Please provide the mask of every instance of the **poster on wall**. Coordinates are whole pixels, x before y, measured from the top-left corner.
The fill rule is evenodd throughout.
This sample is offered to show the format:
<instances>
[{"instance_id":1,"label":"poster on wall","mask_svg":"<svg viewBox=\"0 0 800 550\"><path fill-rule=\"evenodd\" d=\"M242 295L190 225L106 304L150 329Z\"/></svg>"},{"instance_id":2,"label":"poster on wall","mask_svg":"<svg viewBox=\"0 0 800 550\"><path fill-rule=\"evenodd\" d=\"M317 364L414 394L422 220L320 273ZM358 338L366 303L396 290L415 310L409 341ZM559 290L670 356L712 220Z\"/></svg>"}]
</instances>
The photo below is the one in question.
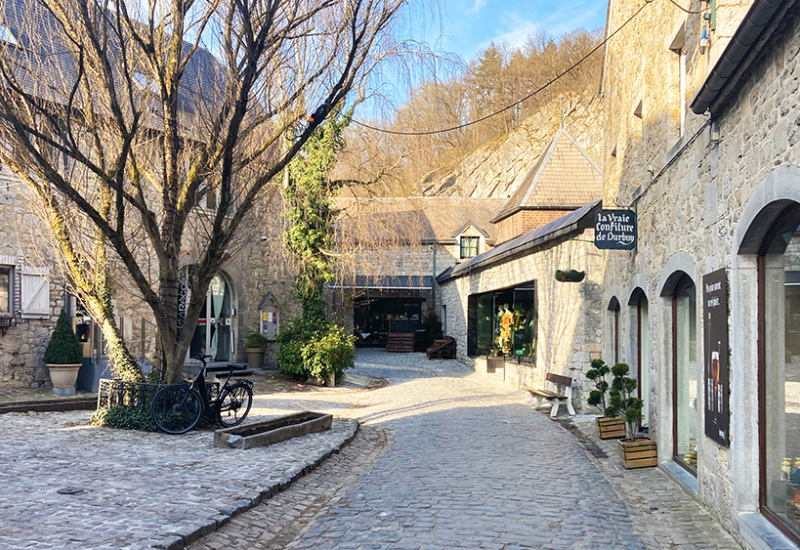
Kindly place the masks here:
<instances>
[{"instance_id":1,"label":"poster on wall","mask_svg":"<svg viewBox=\"0 0 800 550\"><path fill-rule=\"evenodd\" d=\"M703 276L703 283L705 372L704 383L705 419L705 434L718 443L726 447L730 445L729 378L728 323L728 296L726 272L722 269Z\"/></svg>"}]
</instances>

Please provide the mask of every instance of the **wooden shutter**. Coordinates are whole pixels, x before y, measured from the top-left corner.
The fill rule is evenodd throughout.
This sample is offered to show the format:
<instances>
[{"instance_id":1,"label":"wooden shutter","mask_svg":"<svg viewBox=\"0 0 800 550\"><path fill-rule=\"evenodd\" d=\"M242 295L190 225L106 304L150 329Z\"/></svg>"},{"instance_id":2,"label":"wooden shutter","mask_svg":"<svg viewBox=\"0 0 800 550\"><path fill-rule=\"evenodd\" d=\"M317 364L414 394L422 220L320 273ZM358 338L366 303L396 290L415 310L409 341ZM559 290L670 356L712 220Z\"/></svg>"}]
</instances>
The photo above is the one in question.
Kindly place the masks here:
<instances>
[{"instance_id":1,"label":"wooden shutter","mask_svg":"<svg viewBox=\"0 0 800 550\"><path fill-rule=\"evenodd\" d=\"M48 316L51 314L50 307L50 290L48 281L42 275L31 273L21 273L22 301L22 314L33 316Z\"/></svg>"}]
</instances>

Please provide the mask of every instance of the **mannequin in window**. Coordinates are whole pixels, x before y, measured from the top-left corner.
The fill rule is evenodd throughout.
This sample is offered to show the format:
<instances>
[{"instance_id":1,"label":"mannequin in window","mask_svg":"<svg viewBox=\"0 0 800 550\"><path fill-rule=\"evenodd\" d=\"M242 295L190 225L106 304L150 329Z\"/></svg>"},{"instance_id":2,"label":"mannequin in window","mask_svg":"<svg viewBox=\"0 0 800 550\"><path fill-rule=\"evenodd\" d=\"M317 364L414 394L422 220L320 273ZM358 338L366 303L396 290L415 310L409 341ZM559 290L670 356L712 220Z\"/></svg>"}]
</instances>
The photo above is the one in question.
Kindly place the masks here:
<instances>
[{"instance_id":1,"label":"mannequin in window","mask_svg":"<svg viewBox=\"0 0 800 550\"><path fill-rule=\"evenodd\" d=\"M500 338L503 351L506 355L510 353L511 349L511 344L512 328L514 321L514 317L513 313L510 309L508 304L502 306L503 310L503 314L501 318L501 334Z\"/></svg>"}]
</instances>

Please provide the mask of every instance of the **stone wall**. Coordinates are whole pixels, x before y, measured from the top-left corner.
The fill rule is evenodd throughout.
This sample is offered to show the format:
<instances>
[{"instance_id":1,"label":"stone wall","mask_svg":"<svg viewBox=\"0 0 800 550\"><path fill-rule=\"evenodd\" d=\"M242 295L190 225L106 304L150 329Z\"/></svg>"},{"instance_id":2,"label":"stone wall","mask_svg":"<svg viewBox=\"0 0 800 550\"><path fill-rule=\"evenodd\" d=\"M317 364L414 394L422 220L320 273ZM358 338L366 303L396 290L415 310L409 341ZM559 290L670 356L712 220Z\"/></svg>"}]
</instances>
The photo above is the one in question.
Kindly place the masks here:
<instances>
[{"instance_id":1,"label":"stone wall","mask_svg":"<svg viewBox=\"0 0 800 550\"><path fill-rule=\"evenodd\" d=\"M685 20L685 101L694 96L738 24L749 2L719 2L720 36L712 33L710 49L702 53L698 41L703 22L698 15L685 15L667 4L652 3L608 45L604 87L605 139L605 204L631 205L639 215L639 246L632 252L611 252L603 283L603 308L614 298L626 305L636 288L643 290L649 303L651 393L654 397L650 431L657 439L661 462L672 460L672 366L671 297L661 295L670 276L681 271L690 276L700 293L702 276L723 267L728 273L731 297L730 312L732 444L729 450L704 435L704 413L701 405L696 420L698 430L698 497L722 521L731 524L736 511L758 511L757 379L756 326L755 256L738 254L737 240L745 229L740 222L748 204L760 199L766 188L800 189L794 174L800 160L800 106L795 99L800 78L798 15L793 13L783 33L765 49L718 118L720 143L711 142L708 127L698 132L708 118L687 112L680 121L680 79L678 57L669 47L677 25ZM634 309L622 305L621 359L635 365ZM630 16L635 5L613 1L609 29L614 29ZM702 300L698 299L697 337L699 370L704 358ZM693 0L691 9L700 9L701 3ZM641 113L634 112L641 100ZM610 334L606 315L606 337Z\"/></svg>"},{"instance_id":2,"label":"stone wall","mask_svg":"<svg viewBox=\"0 0 800 550\"><path fill-rule=\"evenodd\" d=\"M485 375L486 362L480 358L467 356L467 311L469 295L504 289L535 280L537 316L537 346L535 367L510 360L505 363L504 381L520 388L544 388L544 373L551 372L573 377L576 383L575 406L584 410L589 387L585 375L592 358L599 356L601 347L601 290L599 285L603 276L603 254L594 249L592 229L571 236L582 240L566 240L543 250L476 270L465 276L444 283L440 289L442 301L447 307L447 332L456 339L459 359ZM580 283L560 283L555 280L554 271L570 268L586 272L586 278Z\"/></svg>"}]
</instances>

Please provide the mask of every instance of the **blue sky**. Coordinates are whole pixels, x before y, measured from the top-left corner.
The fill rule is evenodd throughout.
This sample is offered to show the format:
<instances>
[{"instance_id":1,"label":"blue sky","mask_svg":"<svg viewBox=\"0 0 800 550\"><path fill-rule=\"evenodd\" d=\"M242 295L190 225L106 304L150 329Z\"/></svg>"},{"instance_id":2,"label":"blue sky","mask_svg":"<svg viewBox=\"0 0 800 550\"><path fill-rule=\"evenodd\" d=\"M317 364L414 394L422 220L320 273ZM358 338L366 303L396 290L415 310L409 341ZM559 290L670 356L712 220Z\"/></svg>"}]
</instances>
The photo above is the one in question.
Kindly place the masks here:
<instances>
[{"instance_id":1,"label":"blue sky","mask_svg":"<svg viewBox=\"0 0 800 550\"><path fill-rule=\"evenodd\" d=\"M505 42L513 46L523 46L526 37L542 29L551 35L557 37L578 28L591 30L605 25L607 0L439 0L438 8L422 7L431 0L412 0L417 4L411 8L424 19L418 30L422 32L420 37L437 46L439 50L456 53L466 62L492 42Z\"/></svg>"}]
</instances>

